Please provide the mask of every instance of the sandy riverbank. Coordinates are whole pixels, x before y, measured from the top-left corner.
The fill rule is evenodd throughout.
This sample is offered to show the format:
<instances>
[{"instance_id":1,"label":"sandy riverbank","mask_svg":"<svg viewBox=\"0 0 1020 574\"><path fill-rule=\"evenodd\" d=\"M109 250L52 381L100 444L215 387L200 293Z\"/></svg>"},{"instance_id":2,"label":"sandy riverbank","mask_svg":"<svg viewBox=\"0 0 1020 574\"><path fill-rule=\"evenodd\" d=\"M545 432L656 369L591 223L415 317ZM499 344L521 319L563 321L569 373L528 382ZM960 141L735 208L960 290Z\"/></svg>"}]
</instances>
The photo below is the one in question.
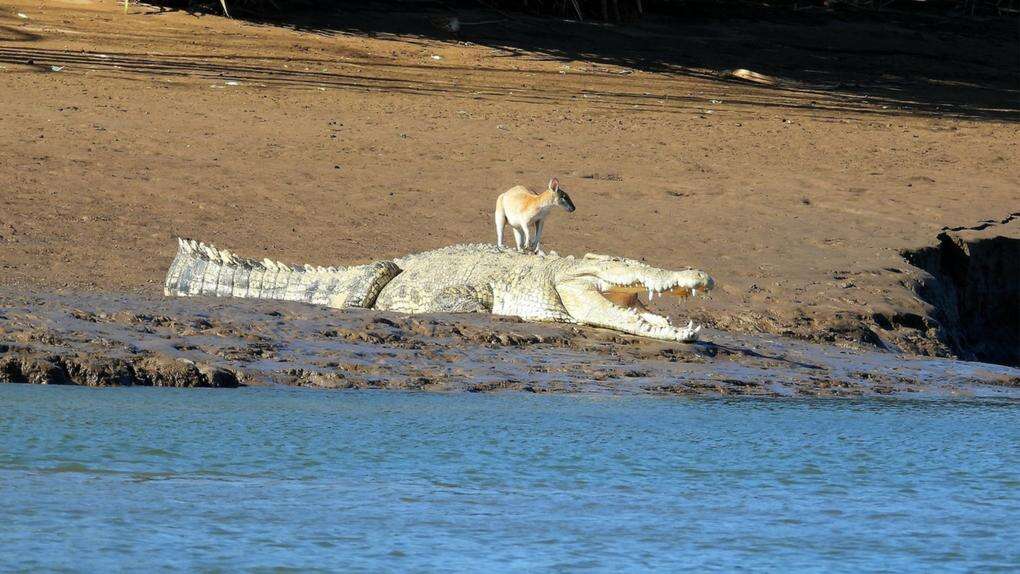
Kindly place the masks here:
<instances>
[{"instance_id":1,"label":"sandy riverbank","mask_svg":"<svg viewBox=\"0 0 1020 574\"><path fill-rule=\"evenodd\" d=\"M563 253L601 252L641 258L662 267L694 266L711 272L719 286L712 299L664 309L733 333L775 333L862 349L878 346L937 356L954 352L938 334L939 314L916 290L928 275L904 261L902 251L936 245L941 228L1005 220L1020 204L1016 70L998 61L1018 44L1008 31L846 19L694 21L670 28L655 20L602 35L582 26L528 20L445 36L411 15L358 12L313 25L298 20L270 26L133 6L127 16L114 2L39 2L12 0L0 9L0 93L4 102L0 142L0 282L8 292L127 293L156 298L178 234L213 242L244 255L324 265L369 261L453 243L490 240L494 196L517 182L537 186L557 174L579 207L575 214L556 213L546 229L545 246ZM727 80L726 69L752 68L776 80L771 86Z\"/></svg>"}]
</instances>

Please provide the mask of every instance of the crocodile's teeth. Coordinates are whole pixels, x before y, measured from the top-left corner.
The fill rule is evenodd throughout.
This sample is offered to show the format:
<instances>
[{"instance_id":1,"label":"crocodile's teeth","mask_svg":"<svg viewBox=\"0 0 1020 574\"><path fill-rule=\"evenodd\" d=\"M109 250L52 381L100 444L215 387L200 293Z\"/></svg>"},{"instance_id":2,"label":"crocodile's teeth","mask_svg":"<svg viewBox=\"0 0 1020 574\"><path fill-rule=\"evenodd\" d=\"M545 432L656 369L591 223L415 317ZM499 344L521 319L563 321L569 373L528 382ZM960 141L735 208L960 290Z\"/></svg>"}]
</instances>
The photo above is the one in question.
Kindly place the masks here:
<instances>
[{"instance_id":1,"label":"crocodile's teeth","mask_svg":"<svg viewBox=\"0 0 1020 574\"><path fill-rule=\"evenodd\" d=\"M691 298L695 298L697 294L697 290L696 288L692 288L691 291Z\"/></svg>"},{"instance_id":2,"label":"crocodile's teeth","mask_svg":"<svg viewBox=\"0 0 1020 574\"><path fill-rule=\"evenodd\" d=\"M649 289L648 292L649 301L652 301L654 297L654 291L651 289Z\"/></svg>"}]
</instances>

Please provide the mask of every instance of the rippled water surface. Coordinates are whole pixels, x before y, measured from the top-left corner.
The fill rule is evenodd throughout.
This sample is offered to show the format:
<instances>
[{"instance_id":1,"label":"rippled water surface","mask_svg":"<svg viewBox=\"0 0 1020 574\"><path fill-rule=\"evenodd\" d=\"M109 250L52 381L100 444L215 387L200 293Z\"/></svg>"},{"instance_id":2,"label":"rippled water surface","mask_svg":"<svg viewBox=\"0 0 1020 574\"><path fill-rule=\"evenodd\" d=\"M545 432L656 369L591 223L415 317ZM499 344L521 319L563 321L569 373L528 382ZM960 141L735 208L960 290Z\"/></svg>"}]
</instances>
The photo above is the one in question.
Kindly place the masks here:
<instances>
[{"instance_id":1,"label":"rippled water surface","mask_svg":"<svg viewBox=\"0 0 1020 574\"><path fill-rule=\"evenodd\" d=\"M270 568L421 571L716 569L905 570L1013 570L1020 565L1020 403L995 401L699 400L621 397L324 392L295 389L200 390L56 388L0 385L0 566L4 569L165 569Z\"/></svg>"}]
</instances>

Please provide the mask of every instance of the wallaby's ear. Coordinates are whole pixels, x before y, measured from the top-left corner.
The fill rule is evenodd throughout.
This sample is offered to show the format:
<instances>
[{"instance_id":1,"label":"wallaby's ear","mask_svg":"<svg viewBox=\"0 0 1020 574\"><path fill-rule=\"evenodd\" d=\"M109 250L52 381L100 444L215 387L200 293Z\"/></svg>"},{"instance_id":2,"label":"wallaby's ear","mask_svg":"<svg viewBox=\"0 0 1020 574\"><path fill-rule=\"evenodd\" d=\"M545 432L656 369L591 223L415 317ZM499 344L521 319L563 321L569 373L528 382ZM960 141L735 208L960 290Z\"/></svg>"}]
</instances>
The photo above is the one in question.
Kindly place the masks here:
<instances>
[{"instance_id":1,"label":"wallaby's ear","mask_svg":"<svg viewBox=\"0 0 1020 574\"><path fill-rule=\"evenodd\" d=\"M549 189L553 190L554 191L558 191L559 187L559 183L557 178L553 177L549 182L549 186L548 184Z\"/></svg>"}]
</instances>

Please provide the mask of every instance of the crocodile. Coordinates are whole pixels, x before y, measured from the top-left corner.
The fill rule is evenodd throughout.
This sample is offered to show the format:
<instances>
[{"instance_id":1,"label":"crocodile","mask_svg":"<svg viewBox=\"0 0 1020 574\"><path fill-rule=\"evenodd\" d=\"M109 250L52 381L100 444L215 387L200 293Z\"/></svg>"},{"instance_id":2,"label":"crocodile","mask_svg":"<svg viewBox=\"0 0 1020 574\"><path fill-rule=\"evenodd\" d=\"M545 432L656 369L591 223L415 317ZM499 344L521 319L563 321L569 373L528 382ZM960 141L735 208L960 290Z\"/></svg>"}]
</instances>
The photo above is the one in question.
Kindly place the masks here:
<instances>
[{"instance_id":1,"label":"crocodile","mask_svg":"<svg viewBox=\"0 0 1020 574\"><path fill-rule=\"evenodd\" d=\"M714 280L702 271L691 269L674 271L657 268L632 259L594 254L581 257L522 253L489 244L456 245L368 264L339 267L292 266L267 259L257 262L191 239L178 239L178 250L166 276L165 293L169 296L195 296L206 295L296 301L338 308L360 308L407 313L456 313L475 312L518 317L524 320L566 322L616 330L630 334L664 340L687 342L696 341L701 327L690 322L685 326L673 326L669 318L650 312L638 295L646 293L649 300L662 294L687 298L714 288Z\"/></svg>"}]
</instances>

